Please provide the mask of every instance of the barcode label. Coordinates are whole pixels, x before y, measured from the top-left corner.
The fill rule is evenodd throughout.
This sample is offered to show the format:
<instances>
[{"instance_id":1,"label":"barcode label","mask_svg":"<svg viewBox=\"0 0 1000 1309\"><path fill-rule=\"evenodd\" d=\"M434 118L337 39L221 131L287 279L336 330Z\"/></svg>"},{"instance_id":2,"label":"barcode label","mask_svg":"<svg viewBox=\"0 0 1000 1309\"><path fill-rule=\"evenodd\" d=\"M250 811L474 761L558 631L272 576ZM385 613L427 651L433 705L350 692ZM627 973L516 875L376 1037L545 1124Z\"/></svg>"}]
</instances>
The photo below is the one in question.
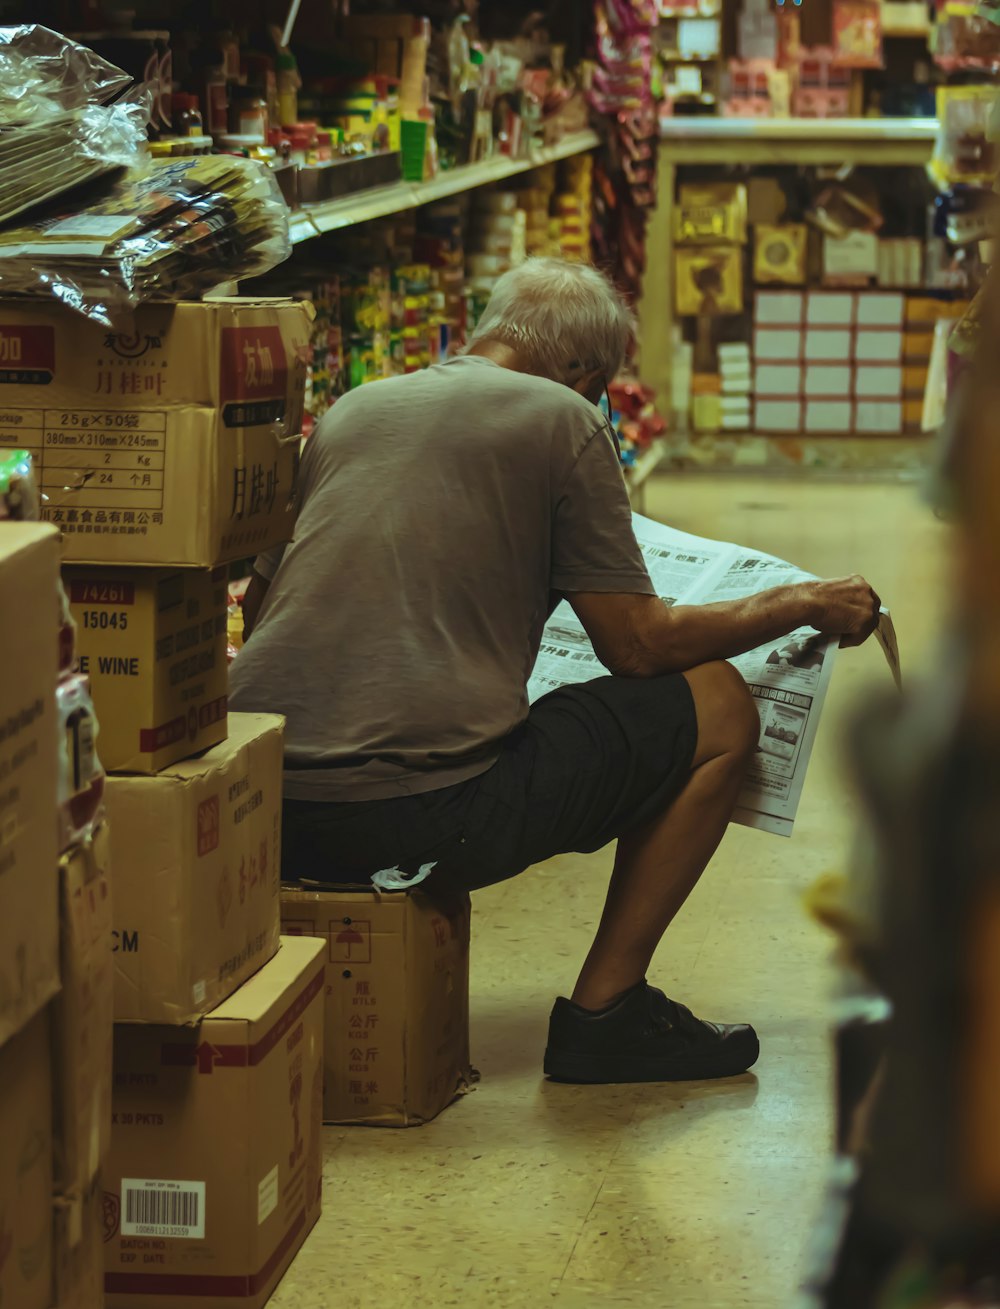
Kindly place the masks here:
<instances>
[{"instance_id":1,"label":"barcode label","mask_svg":"<svg viewBox=\"0 0 1000 1309\"><path fill-rule=\"evenodd\" d=\"M205 1239L205 1182L152 1179L133 1179L123 1178L122 1183L122 1210L120 1231L123 1236L149 1236L165 1238Z\"/></svg>"}]
</instances>

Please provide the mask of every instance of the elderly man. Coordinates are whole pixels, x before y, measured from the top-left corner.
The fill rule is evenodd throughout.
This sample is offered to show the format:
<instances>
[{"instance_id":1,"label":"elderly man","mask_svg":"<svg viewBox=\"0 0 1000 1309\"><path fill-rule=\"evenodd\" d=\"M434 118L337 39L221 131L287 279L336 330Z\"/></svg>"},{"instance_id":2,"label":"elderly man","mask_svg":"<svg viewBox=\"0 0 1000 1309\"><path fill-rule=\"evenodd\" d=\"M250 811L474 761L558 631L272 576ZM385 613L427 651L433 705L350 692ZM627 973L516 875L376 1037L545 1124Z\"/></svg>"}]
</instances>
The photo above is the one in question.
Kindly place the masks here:
<instances>
[{"instance_id":1,"label":"elderly man","mask_svg":"<svg viewBox=\"0 0 1000 1309\"><path fill-rule=\"evenodd\" d=\"M632 531L630 507L611 431L597 405L624 360L631 317L610 283L593 268L534 258L501 278L465 353L438 366L353 391L338 401L305 447L297 528L287 549L259 558L245 608L249 641L232 668L232 706L287 716L283 860L287 874L336 883L431 876L471 890L511 877L559 852L593 852L617 837L617 853L604 913L571 998L555 1001L544 1070L560 1081L609 1082L713 1078L744 1072L760 1049L753 1027L704 1022L645 981L653 951L710 860L728 824L760 729L754 703L739 674L724 660L806 625L857 644L872 632L880 601L861 577L792 585L729 603L670 608L656 597ZM569 599L610 675L551 693L529 708L525 691L546 619L560 596Z\"/></svg>"}]
</instances>

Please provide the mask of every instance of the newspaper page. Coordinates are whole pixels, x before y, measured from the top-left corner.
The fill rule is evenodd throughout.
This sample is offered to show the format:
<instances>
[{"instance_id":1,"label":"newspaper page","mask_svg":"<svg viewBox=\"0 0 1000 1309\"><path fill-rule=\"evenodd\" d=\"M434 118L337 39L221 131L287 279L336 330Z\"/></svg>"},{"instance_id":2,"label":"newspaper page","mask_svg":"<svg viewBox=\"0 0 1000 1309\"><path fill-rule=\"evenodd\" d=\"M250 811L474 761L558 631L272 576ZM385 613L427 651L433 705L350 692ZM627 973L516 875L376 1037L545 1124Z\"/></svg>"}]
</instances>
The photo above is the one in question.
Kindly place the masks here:
<instances>
[{"instance_id":1,"label":"newspaper page","mask_svg":"<svg viewBox=\"0 0 1000 1309\"><path fill-rule=\"evenodd\" d=\"M761 722L759 743L733 819L751 827L787 836L791 835L821 711L832 674L838 643L805 627L730 661L743 676L755 698ZM633 514L635 533L656 591L669 604L695 604L734 599L776 586L810 579L812 575L774 557L736 545L702 539ZM568 602L560 603L549 620L528 689L531 702L559 686L590 680L606 673Z\"/></svg>"}]
</instances>

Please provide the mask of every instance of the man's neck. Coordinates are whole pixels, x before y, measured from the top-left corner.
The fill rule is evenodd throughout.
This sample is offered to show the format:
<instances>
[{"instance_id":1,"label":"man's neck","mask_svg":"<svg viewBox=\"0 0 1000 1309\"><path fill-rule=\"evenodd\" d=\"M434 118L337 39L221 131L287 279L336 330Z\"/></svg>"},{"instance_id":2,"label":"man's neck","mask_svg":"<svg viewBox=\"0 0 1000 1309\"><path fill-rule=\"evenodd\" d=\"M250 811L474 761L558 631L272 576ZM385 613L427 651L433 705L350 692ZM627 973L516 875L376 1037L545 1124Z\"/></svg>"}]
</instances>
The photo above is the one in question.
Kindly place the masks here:
<instances>
[{"instance_id":1,"label":"man's neck","mask_svg":"<svg viewBox=\"0 0 1000 1309\"><path fill-rule=\"evenodd\" d=\"M528 373L533 371L526 366L524 360L517 350L502 342L491 340L476 342L465 352L470 355L484 357L503 367L517 372Z\"/></svg>"}]
</instances>

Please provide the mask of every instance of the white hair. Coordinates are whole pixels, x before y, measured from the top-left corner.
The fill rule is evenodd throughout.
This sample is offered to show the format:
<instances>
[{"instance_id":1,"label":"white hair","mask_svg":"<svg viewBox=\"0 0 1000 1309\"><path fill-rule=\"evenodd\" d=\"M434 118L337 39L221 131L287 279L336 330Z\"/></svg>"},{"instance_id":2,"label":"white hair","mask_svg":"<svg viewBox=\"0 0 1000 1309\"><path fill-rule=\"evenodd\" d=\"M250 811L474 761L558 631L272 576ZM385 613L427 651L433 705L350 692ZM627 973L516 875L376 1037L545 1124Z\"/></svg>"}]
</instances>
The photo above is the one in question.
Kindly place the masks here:
<instances>
[{"instance_id":1,"label":"white hair","mask_svg":"<svg viewBox=\"0 0 1000 1309\"><path fill-rule=\"evenodd\" d=\"M609 279L592 266L551 257L532 257L500 276L468 345L491 341L500 342L517 351L526 368L558 382L571 384L589 373L600 372L609 383L621 368L635 326L631 312Z\"/></svg>"}]
</instances>

